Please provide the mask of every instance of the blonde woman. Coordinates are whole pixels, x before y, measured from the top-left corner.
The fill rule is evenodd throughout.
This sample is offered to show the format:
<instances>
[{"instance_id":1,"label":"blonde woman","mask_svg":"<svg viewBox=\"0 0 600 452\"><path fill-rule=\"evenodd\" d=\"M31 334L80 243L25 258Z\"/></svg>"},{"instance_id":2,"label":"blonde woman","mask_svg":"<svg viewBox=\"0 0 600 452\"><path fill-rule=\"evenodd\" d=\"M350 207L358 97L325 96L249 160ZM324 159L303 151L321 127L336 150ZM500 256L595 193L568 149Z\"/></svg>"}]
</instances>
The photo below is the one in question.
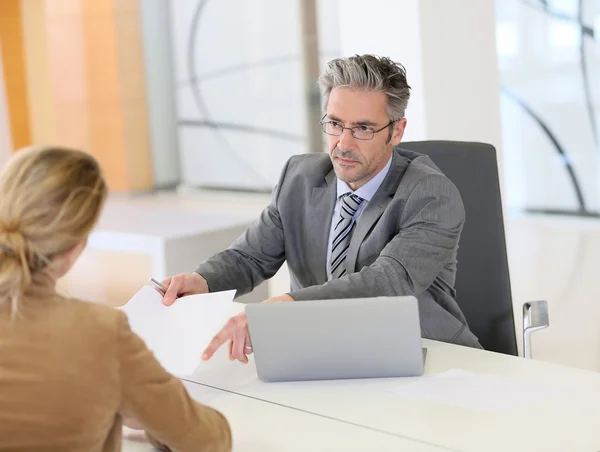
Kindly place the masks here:
<instances>
[{"instance_id":1,"label":"blonde woman","mask_svg":"<svg viewBox=\"0 0 600 452\"><path fill-rule=\"evenodd\" d=\"M19 151L0 172L0 451L117 451L121 449L121 428L124 417L144 427L155 445L179 451L231 451L231 436L227 421L221 414L192 400L181 383L162 368L140 338L131 331L124 314L118 310L61 296L55 290L56 281L68 272L84 248L89 234L97 221L108 191L96 160L83 152L60 148L34 148Z\"/></svg>"}]
</instances>

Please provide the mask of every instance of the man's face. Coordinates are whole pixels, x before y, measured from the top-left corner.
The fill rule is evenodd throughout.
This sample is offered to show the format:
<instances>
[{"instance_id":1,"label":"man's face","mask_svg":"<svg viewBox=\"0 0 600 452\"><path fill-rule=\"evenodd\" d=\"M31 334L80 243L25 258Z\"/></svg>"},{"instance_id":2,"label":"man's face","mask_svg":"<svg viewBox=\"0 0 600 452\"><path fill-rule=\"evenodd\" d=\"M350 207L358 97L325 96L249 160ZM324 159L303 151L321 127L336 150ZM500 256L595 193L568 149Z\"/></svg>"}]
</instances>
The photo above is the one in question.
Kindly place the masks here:
<instances>
[{"instance_id":1,"label":"man's face","mask_svg":"<svg viewBox=\"0 0 600 452\"><path fill-rule=\"evenodd\" d=\"M386 166L394 147L400 143L406 126L406 120L402 119L373 135L372 140L362 140L355 138L350 130L344 130L341 136L326 135L328 149L337 177L346 183L354 191L367 182ZM331 91L327 107L327 113L323 121L333 121L335 126L369 128L375 131L380 129L390 123L387 111L387 98L385 94L344 88L335 88ZM392 136L390 140L390 128L392 128Z\"/></svg>"}]
</instances>

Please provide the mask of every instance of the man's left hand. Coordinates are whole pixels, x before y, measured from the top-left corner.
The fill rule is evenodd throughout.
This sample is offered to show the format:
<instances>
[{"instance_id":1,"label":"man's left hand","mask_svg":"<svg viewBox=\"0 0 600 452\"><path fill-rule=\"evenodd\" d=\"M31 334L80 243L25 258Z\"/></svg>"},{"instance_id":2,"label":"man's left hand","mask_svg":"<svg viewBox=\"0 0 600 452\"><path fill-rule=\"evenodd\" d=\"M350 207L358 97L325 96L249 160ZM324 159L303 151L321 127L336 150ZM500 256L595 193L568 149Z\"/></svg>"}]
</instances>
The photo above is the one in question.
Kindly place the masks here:
<instances>
[{"instance_id":1,"label":"man's left hand","mask_svg":"<svg viewBox=\"0 0 600 452\"><path fill-rule=\"evenodd\" d=\"M291 295L286 294L278 296L274 297L273 297L269 299L265 300L265 303L274 302L282 302L295 301L295 299L290 296Z\"/></svg>"},{"instance_id":2,"label":"man's left hand","mask_svg":"<svg viewBox=\"0 0 600 452\"><path fill-rule=\"evenodd\" d=\"M245 364L249 362L247 356L253 352L252 345L248 329L245 311L231 318L230 318L226 324L214 337L203 353L202 360L209 360L222 345L229 340L229 357L231 361L236 359ZM265 300L265 303L295 301L289 294L278 296Z\"/></svg>"}]
</instances>

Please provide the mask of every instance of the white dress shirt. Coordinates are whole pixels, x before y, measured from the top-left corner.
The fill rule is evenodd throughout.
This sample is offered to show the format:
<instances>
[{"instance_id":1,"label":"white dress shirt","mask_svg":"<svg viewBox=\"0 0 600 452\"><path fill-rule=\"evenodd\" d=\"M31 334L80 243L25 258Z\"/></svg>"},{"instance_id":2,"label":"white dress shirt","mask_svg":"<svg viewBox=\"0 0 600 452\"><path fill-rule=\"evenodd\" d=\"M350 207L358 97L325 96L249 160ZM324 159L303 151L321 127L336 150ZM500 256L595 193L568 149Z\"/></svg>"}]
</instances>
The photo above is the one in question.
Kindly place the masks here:
<instances>
[{"instance_id":1,"label":"white dress shirt","mask_svg":"<svg viewBox=\"0 0 600 452\"><path fill-rule=\"evenodd\" d=\"M333 213L328 244L327 259L326 264L328 280L331 280L331 270L330 266L332 246L335 226L338 222L340 216L341 200L342 196L347 193L354 194L364 199L354 216L354 220L356 221L368 203L375 194L388 173L392 160L391 155L385 167L370 180L354 192L346 183L337 178L337 198Z\"/></svg>"}]
</instances>

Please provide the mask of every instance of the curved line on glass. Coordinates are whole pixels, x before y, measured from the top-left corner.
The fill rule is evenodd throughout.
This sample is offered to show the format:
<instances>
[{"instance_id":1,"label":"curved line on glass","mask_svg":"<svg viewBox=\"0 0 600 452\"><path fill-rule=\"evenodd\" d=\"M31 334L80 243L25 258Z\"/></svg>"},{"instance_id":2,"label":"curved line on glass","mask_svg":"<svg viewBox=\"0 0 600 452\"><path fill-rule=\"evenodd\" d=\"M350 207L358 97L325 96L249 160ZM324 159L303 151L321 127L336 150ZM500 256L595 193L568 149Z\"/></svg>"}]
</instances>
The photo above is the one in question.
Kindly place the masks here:
<instances>
[{"instance_id":1,"label":"curved line on glass","mask_svg":"<svg viewBox=\"0 0 600 452\"><path fill-rule=\"evenodd\" d=\"M544 132L553 145L558 154L559 154L567 172L576 195L580 211L587 212L586 204L579 181L568 155L548 126L527 104L514 93L504 86L500 89L504 94L527 113L539 126Z\"/></svg>"},{"instance_id":2,"label":"curved line on glass","mask_svg":"<svg viewBox=\"0 0 600 452\"><path fill-rule=\"evenodd\" d=\"M579 26L583 34L588 36L595 40L595 31L593 27L584 24L576 18L550 8L547 2L542 1L542 4L534 3L530 1L524 0L520 0L520 3L536 10L544 13L553 18L569 22L573 22Z\"/></svg>"},{"instance_id":3,"label":"curved line on glass","mask_svg":"<svg viewBox=\"0 0 600 452\"><path fill-rule=\"evenodd\" d=\"M288 56L283 56L268 58L240 64L228 66L198 74L196 75L195 80L200 83L211 79L230 74L260 68L267 66L273 66L288 63L292 63L298 61L300 57L299 55L286 55ZM319 52L319 57L338 57L340 54L340 50L336 49ZM187 85L191 81L188 79L184 79L176 82L178 87Z\"/></svg>"},{"instance_id":4,"label":"curved line on glass","mask_svg":"<svg viewBox=\"0 0 600 452\"><path fill-rule=\"evenodd\" d=\"M198 84L197 76L195 71L196 53L196 41L197 33L202 12L209 0L200 0L195 9L192 18L188 40L187 59L188 73L192 95L200 114L204 116L208 122L212 120L210 112L205 103ZM251 174L255 174L262 182L267 187L272 187L271 182L255 167L250 162L246 160L247 153L245 154L238 152L227 139L219 128L212 128L213 133L223 145L225 150L229 152L230 155L234 156L236 161L242 164Z\"/></svg>"},{"instance_id":5,"label":"curved line on glass","mask_svg":"<svg viewBox=\"0 0 600 452\"><path fill-rule=\"evenodd\" d=\"M190 119L178 119L178 124L185 126L210 128L240 131L277 138L293 142L306 142L306 138L302 136L271 129L260 128L243 124L219 121L198 120Z\"/></svg>"}]
</instances>

